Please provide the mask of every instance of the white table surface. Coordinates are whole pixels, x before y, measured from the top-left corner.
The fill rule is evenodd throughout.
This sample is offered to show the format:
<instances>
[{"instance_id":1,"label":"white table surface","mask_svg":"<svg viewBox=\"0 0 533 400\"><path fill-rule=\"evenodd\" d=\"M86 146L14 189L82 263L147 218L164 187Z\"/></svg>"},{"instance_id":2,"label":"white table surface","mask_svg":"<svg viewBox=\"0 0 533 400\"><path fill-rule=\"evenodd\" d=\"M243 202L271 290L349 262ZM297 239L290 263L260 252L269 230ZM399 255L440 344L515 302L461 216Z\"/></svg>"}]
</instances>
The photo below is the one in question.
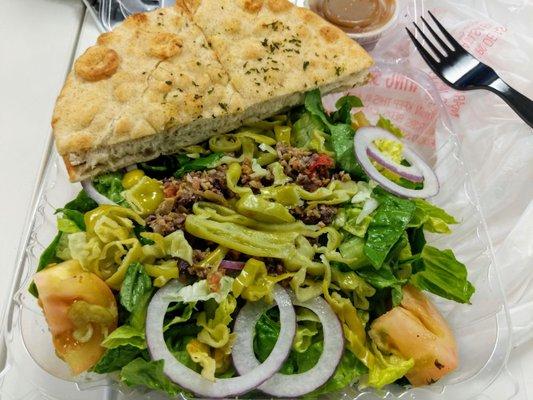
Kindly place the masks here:
<instances>
[{"instance_id":1,"label":"white table surface","mask_svg":"<svg viewBox=\"0 0 533 400\"><path fill-rule=\"evenodd\" d=\"M71 60L71 56L79 37L81 43L89 44L94 41L96 30L89 17L83 22L84 10L80 0L0 0L0 181L2 186L0 200L0 316L8 300L7 295L16 258L19 241L22 234L35 183L50 132L50 120L55 98L61 87ZM533 399L533 340L511 352L509 369L525 390L516 399ZM502 386L498 395L492 398L503 399L513 398L510 388Z\"/></svg>"}]
</instances>

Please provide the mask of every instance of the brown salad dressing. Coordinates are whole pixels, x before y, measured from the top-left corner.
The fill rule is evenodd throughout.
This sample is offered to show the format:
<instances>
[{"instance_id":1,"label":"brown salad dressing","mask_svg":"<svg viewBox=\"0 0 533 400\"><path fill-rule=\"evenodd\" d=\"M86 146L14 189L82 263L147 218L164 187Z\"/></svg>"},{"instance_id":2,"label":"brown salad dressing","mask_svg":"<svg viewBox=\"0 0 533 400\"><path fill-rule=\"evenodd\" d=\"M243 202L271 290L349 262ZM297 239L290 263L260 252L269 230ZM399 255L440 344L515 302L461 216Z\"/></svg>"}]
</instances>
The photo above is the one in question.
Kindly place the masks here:
<instances>
[{"instance_id":1,"label":"brown salad dressing","mask_svg":"<svg viewBox=\"0 0 533 400\"><path fill-rule=\"evenodd\" d=\"M310 0L309 5L312 10L345 31L351 33L360 33L369 32L379 28L388 22L393 16L396 5L396 0Z\"/></svg>"}]
</instances>

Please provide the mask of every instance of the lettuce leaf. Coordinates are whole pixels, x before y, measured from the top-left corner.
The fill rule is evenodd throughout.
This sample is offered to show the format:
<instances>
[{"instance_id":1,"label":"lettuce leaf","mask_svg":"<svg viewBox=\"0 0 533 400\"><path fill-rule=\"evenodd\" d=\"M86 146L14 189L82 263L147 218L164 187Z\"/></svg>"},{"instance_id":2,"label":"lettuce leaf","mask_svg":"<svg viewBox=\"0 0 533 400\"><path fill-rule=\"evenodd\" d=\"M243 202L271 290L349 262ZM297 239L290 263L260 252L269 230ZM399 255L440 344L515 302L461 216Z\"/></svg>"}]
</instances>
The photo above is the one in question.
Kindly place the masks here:
<instances>
[{"instance_id":1,"label":"lettuce leaf","mask_svg":"<svg viewBox=\"0 0 533 400\"><path fill-rule=\"evenodd\" d=\"M318 330L317 323L312 321L304 321L306 322L301 322L297 325L297 329L293 340L292 349L299 353L303 353L307 352L312 344L313 337L318 334Z\"/></svg>"},{"instance_id":2,"label":"lettuce leaf","mask_svg":"<svg viewBox=\"0 0 533 400\"><path fill-rule=\"evenodd\" d=\"M58 219L58 230L65 233L72 233L86 230L86 227L84 219L84 215L81 211L69 209L65 207L66 208L60 208L55 211L55 214L62 214Z\"/></svg>"},{"instance_id":3,"label":"lettuce leaf","mask_svg":"<svg viewBox=\"0 0 533 400\"><path fill-rule=\"evenodd\" d=\"M336 218L335 216L334 224L337 229L341 229L357 237L364 238L367 230L372 220L372 217L368 215L364 216L361 221L359 217L362 211L361 207L352 206L346 206L338 211Z\"/></svg>"},{"instance_id":4,"label":"lettuce leaf","mask_svg":"<svg viewBox=\"0 0 533 400\"><path fill-rule=\"evenodd\" d=\"M271 317L269 315L266 311L259 319L255 327L254 346L254 351L258 359L261 363L264 362L273 349L277 340L280 330L280 324Z\"/></svg>"},{"instance_id":5,"label":"lettuce leaf","mask_svg":"<svg viewBox=\"0 0 533 400\"><path fill-rule=\"evenodd\" d=\"M144 295L152 291L152 283L150 278L147 273L146 273L142 264L136 262L131 264L130 263L120 289L120 302L127 311L131 312L138 307L141 302Z\"/></svg>"},{"instance_id":6,"label":"lettuce leaf","mask_svg":"<svg viewBox=\"0 0 533 400\"><path fill-rule=\"evenodd\" d=\"M311 141L313 137L314 132L320 132L322 133L327 129L320 119L320 118L315 115L308 112L305 112L294 124L292 128L291 143L293 146L301 148L307 148Z\"/></svg>"},{"instance_id":7,"label":"lettuce leaf","mask_svg":"<svg viewBox=\"0 0 533 400\"><path fill-rule=\"evenodd\" d=\"M124 187L122 185L122 180L123 174L120 172L111 172L100 175L93 179L93 184L96 190L100 193L108 198L117 204L125 206L127 203L121 193L124 191Z\"/></svg>"},{"instance_id":8,"label":"lettuce leaf","mask_svg":"<svg viewBox=\"0 0 533 400\"><path fill-rule=\"evenodd\" d=\"M108 349L114 349L123 346L129 345L137 348L141 350L146 348L145 334L144 330L134 328L129 325L122 325L116 329L110 334L105 338L101 345Z\"/></svg>"},{"instance_id":9,"label":"lettuce leaf","mask_svg":"<svg viewBox=\"0 0 533 400\"><path fill-rule=\"evenodd\" d=\"M406 229L412 217L415 210L415 204L409 200L400 198L385 191L378 187L374 189L373 194L380 204L376 211L367 231L367 239L364 248L364 253L370 260L375 268L379 269L382 265L390 251Z\"/></svg>"},{"instance_id":10,"label":"lettuce leaf","mask_svg":"<svg viewBox=\"0 0 533 400\"><path fill-rule=\"evenodd\" d=\"M193 257L193 250L184 235L183 230L177 230L168 235L164 237L163 241L165 246L166 254L172 257L179 258L185 261L191 265L193 264L192 255Z\"/></svg>"},{"instance_id":11,"label":"lettuce leaf","mask_svg":"<svg viewBox=\"0 0 533 400\"><path fill-rule=\"evenodd\" d=\"M414 360L412 359L407 360L399 356L393 354L385 355L376 347L375 343L372 343L373 352L375 356L375 364L373 368L370 368L368 380L369 386L379 389L388 384L392 383L406 374L414 365Z\"/></svg>"},{"instance_id":12,"label":"lettuce leaf","mask_svg":"<svg viewBox=\"0 0 533 400\"><path fill-rule=\"evenodd\" d=\"M404 135L402 131L388 119L386 118L382 115L380 115L380 117L376 124L376 126L380 127L390 132L396 136L400 138L402 138Z\"/></svg>"},{"instance_id":13,"label":"lettuce leaf","mask_svg":"<svg viewBox=\"0 0 533 400\"><path fill-rule=\"evenodd\" d=\"M150 161L144 162L138 164L139 169L143 170L147 176L157 179L162 179L170 176L178 169L180 164L180 160L185 162L189 160L187 156L183 154L176 154L174 155L162 155L155 159Z\"/></svg>"},{"instance_id":14,"label":"lettuce leaf","mask_svg":"<svg viewBox=\"0 0 533 400\"><path fill-rule=\"evenodd\" d=\"M58 232L52 241L40 256L37 268L37 272L43 269L50 264L59 262L62 260L57 257L56 252L58 245L62 235L62 232Z\"/></svg>"},{"instance_id":15,"label":"lettuce leaf","mask_svg":"<svg viewBox=\"0 0 533 400\"><path fill-rule=\"evenodd\" d=\"M141 355L141 351L138 347L130 345L125 345L110 349L105 352L98 362L92 369L93 372L103 374L119 370Z\"/></svg>"},{"instance_id":16,"label":"lettuce leaf","mask_svg":"<svg viewBox=\"0 0 533 400\"><path fill-rule=\"evenodd\" d=\"M308 112L319 118L326 127L330 134L329 144L335 153L335 158L338 165L341 169L349 173L355 177L364 177L365 175L361 167L355 159L353 139L355 134L354 130L349 124L343 123L333 123L329 121L322 104L320 90L316 89L306 93L305 102L305 107ZM354 100L349 99L345 100L341 99L336 103L346 110ZM342 111L344 116L345 111Z\"/></svg>"},{"instance_id":17,"label":"lettuce leaf","mask_svg":"<svg viewBox=\"0 0 533 400\"><path fill-rule=\"evenodd\" d=\"M83 213L90 211L99 206L96 202L86 194L85 190L81 190L78 194L76 198L66 204L63 208L57 211L61 211L68 221L58 222L59 231L51 242L40 256L37 268L37 272L51 264L63 261L57 254L61 242L68 237L66 233L76 232L76 226L80 230L85 230L85 224L83 220ZM28 290L33 296L38 297L38 291L33 281L29 286Z\"/></svg>"},{"instance_id":18,"label":"lettuce leaf","mask_svg":"<svg viewBox=\"0 0 533 400\"><path fill-rule=\"evenodd\" d=\"M163 372L164 360L154 361L147 361L142 358L137 358L122 368L120 375L121 381L128 386L143 386L153 390L158 390L166 393L171 396L175 396L184 391L181 388L170 381Z\"/></svg>"},{"instance_id":19,"label":"lettuce leaf","mask_svg":"<svg viewBox=\"0 0 533 400\"><path fill-rule=\"evenodd\" d=\"M312 398L324 394L340 390L348 386L358 378L368 373L368 368L350 351L345 351L338 366L337 367L333 376L322 386L306 396Z\"/></svg>"},{"instance_id":20,"label":"lettuce leaf","mask_svg":"<svg viewBox=\"0 0 533 400\"><path fill-rule=\"evenodd\" d=\"M362 101L359 97L351 95L347 95L338 99L335 106L338 110L331 114L330 119L334 122L339 122L350 125L351 123L351 112L352 108L359 107L363 107Z\"/></svg>"},{"instance_id":21,"label":"lettuce leaf","mask_svg":"<svg viewBox=\"0 0 533 400\"><path fill-rule=\"evenodd\" d=\"M422 290L426 290L441 297L461 303L470 303L470 298L476 290L467 278L467 271L465 265L457 260L451 250L440 250L434 247L426 245L421 252L421 260L424 269L411 277L411 283Z\"/></svg>"},{"instance_id":22,"label":"lettuce leaf","mask_svg":"<svg viewBox=\"0 0 533 400\"><path fill-rule=\"evenodd\" d=\"M423 199L415 199L412 201L416 204L416 208L413 219L409 225L415 227L419 227L421 226L427 231L435 233L450 233L451 231L448 225L457 223L455 218L439 207L434 205Z\"/></svg>"},{"instance_id":23,"label":"lettuce leaf","mask_svg":"<svg viewBox=\"0 0 533 400\"><path fill-rule=\"evenodd\" d=\"M64 209L73 210L77 211L83 214L94 209L98 207L98 204L91 198L87 194L84 190L81 190L75 199L65 204Z\"/></svg>"},{"instance_id":24,"label":"lettuce leaf","mask_svg":"<svg viewBox=\"0 0 533 400\"><path fill-rule=\"evenodd\" d=\"M193 302L191 303L187 303L177 314L175 310L171 319L164 323L164 331L166 331L174 325L176 324L180 324L189 320L191 317L197 303Z\"/></svg>"},{"instance_id":25,"label":"lettuce leaf","mask_svg":"<svg viewBox=\"0 0 533 400\"><path fill-rule=\"evenodd\" d=\"M223 153L212 153L206 156L188 160L184 163L178 168L174 174L175 178L179 178L187 173L193 171L215 168L220 160L224 155Z\"/></svg>"},{"instance_id":26,"label":"lettuce leaf","mask_svg":"<svg viewBox=\"0 0 533 400\"><path fill-rule=\"evenodd\" d=\"M67 234L72 233L78 232L81 230L80 229L76 223L68 217L62 216L57 219L57 226L59 231Z\"/></svg>"},{"instance_id":27,"label":"lettuce leaf","mask_svg":"<svg viewBox=\"0 0 533 400\"><path fill-rule=\"evenodd\" d=\"M345 351L337 368L333 376L322 386L306 396L306 398L314 398L322 394L340 390L352 383L354 380L368 372L368 369L349 351ZM270 310L261 316L256 325L254 344L254 351L259 361L263 362L268 356L272 350L276 342L280 329L280 325L275 319L276 315L274 310ZM302 352L292 351L280 370L281 373L288 374L295 374L305 372L309 370L315 365L323 351L323 341L320 333L313 336L312 343Z\"/></svg>"},{"instance_id":28,"label":"lettuce leaf","mask_svg":"<svg viewBox=\"0 0 533 400\"><path fill-rule=\"evenodd\" d=\"M272 309L264 313L257 322L255 330L254 345L254 351L259 361L264 362L274 347L280 331L280 324L277 319L278 317L277 310ZM321 340L308 346L306 350L302 352L292 351L287 359L284 363L279 372L285 374L294 374L304 372L308 370L314 366L318 360L322 351L323 345Z\"/></svg>"},{"instance_id":29,"label":"lettuce leaf","mask_svg":"<svg viewBox=\"0 0 533 400\"><path fill-rule=\"evenodd\" d=\"M60 230L56 235L52 241L47 247L41 254L38 264L36 273L45 268L49 265L53 263L57 263L62 261L57 255L56 253L63 233ZM28 289L29 293L38 299L38 291L36 286L33 280Z\"/></svg>"},{"instance_id":30,"label":"lettuce leaf","mask_svg":"<svg viewBox=\"0 0 533 400\"><path fill-rule=\"evenodd\" d=\"M178 360L180 362L189 368L197 372L200 372L200 366L193 361L186 349L187 344L196 337L202 328L197 326L195 322L190 322L186 323L181 323L170 326L165 332L165 340L169 348L173 354Z\"/></svg>"},{"instance_id":31,"label":"lettuce leaf","mask_svg":"<svg viewBox=\"0 0 533 400\"><path fill-rule=\"evenodd\" d=\"M332 281L342 290L346 292L352 292L354 305L359 309L368 310L369 306L368 298L373 296L376 291L373 286L369 284L368 280L366 280L360 275L353 271L343 272L334 266L331 269L331 275ZM372 267L366 269L375 271ZM380 272L381 270L375 272Z\"/></svg>"}]
</instances>

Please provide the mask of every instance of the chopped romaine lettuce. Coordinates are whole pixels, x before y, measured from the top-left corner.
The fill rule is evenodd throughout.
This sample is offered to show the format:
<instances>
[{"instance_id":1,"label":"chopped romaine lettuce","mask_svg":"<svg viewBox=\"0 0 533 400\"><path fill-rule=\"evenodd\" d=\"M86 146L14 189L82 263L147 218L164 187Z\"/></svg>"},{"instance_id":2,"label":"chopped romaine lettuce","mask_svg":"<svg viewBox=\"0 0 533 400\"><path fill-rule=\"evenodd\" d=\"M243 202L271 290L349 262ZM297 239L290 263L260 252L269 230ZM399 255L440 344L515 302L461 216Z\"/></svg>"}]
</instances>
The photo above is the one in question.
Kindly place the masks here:
<instances>
[{"instance_id":1,"label":"chopped romaine lettuce","mask_svg":"<svg viewBox=\"0 0 533 400\"><path fill-rule=\"evenodd\" d=\"M187 173L193 171L203 170L213 168L217 166L220 160L224 155L223 153L211 153L211 154L184 162L181 165L174 174L175 178L179 178Z\"/></svg>"},{"instance_id":2,"label":"chopped romaine lettuce","mask_svg":"<svg viewBox=\"0 0 533 400\"><path fill-rule=\"evenodd\" d=\"M90 211L98 207L98 204L91 198L87 194L84 190L81 190L75 199L67 203L63 208L65 209L74 210L83 213Z\"/></svg>"},{"instance_id":3,"label":"chopped romaine lettuce","mask_svg":"<svg viewBox=\"0 0 533 400\"><path fill-rule=\"evenodd\" d=\"M351 113L352 108L363 107L361 99L356 96L351 95L347 95L338 99L335 105L337 109L332 115L331 113L330 120L334 122L340 122L349 125L352 123Z\"/></svg>"},{"instance_id":4,"label":"chopped romaine lettuce","mask_svg":"<svg viewBox=\"0 0 533 400\"><path fill-rule=\"evenodd\" d=\"M103 340L102 346L108 349L114 349L118 347L129 345L137 348L141 350L146 349L145 333L143 330L137 329L129 325L122 325L116 329Z\"/></svg>"},{"instance_id":5,"label":"chopped romaine lettuce","mask_svg":"<svg viewBox=\"0 0 533 400\"><path fill-rule=\"evenodd\" d=\"M365 254L370 260L376 269L380 268L394 245L402 235L411 219L415 210L415 205L412 201L400 198L389 193L378 187L374 189L373 194L380 204L373 217L367 231L367 238L364 249Z\"/></svg>"},{"instance_id":6,"label":"chopped romaine lettuce","mask_svg":"<svg viewBox=\"0 0 533 400\"><path fill-rule=\"evenodd\" d=\"M305 99L305 106L308 112L319 118L326 127L330 134L329 142L332 149L335 153L336 162L342 170L349 173L355 177L364 177L365 175L361 167L357 162L355 158L353 140L355 132L351 125L344 123L333 123L329 121L322 104L320 92L316 89L307 93ZM345 108L349 107L352 100L345 100L339 99L337 104Z\"/></svg>"},{"instance_id":7,"label":"chopped romaine lettuce","mask_svg":"<svg viewBox=\"0 0 533 400\"><path fill-rule=\"evenodd\" d=\"M121 381L128 386L143 386L153 390L157 390L162 391L171 396L175 396L185 391L170 381L163 372L163 368L164 364L163 360L155 361L147 361L142 358L137 358L122 368L120 375Z\"/></svg>"},{"instance_id":8,"label":"chopped romaine lettuce","mask_svg":"<svg viewBox=\"0 0 533 400\"><path fill-rule=\"evenodd\" d=\"M92 369L93 372L103 374L119 370L141 355L141 351L138 347L129 345L124 345L112 349L108 349L97 363Z\"/></svg>"},{"instance_id":9,"label":"chopped romaine lettuce","mask_svg":"<svg viewBox=\"0 0 533 400\"><path fill-rule=\"evenodd\" d=\"M432 204L425 200L421 199L413 199L416 206L413 218L409 226L416 227L422 226L425 230L435 233L451 233L450 229L448 225L457 223L456 219L441 208Z\"/></svg>"},{"instance_id":10,"label":"chopped romaine lettuce","mask_svg":"<svg viewBox=\"0 0 533 400\"><path fill-rule=\"evenodd\" d=\"M421 260L424 269L411 277L411 282L421 290L426 290L439 296L445 298L461 303L469 303L471 297L475 291L474 287L467 279L467 271L465 265L457 260L451 250L440 250L434 247L426 245L421 252Z\"/></svg>"},{"instance_id":11,"label":"chopped romaine lettuce","mask_svg":"<svg viewBox=\"0 0 533 400\"><path fill-rule=\"evenodd\" d=\"M319 117L309 112L305 112L294 124L292 128L291 143L293 146L306 149L313 137L313 132L318 132L325 133L326 127L322 122Z\"/></svg>"},{"instance_id":12,"label":"chopped romaine lettuce","mask_svg":"<svg viewBox=\"0 0 533 400\"><path fill-rule=\"evenodd\" d=\"M119 205L128 206L124 198L121 193L125 190L122 184L122 180L123 174L120 172L112 172L97 176L93 181L93 185L97 191Z\"/></svg>"},{"instance_id":13,"label":"chopped romaine lettuce","mask_svg":"<svg viewBox=\"0 0 533 400\"><path fill-rule=\"evenodd\" d=\"M337 367L334 374L325 384L305 397L312 398L324 394L341 390L349 385L368 372L368 368L350 351L345 351L338 366Z\"/></svg>"},{"instance_id":14,"label":"chopped romaine lettuce","mask_svg":"<svg viewBox=\"0 0 533 400\"><path fill-rule=\"evenodd\" d=\"M394 382L405 375L414 365L414 360L410 359L406 360L400 356L393 354L386 355L379 350L374 343L372 343L373 351L375 358L375 364L373 368L370 368L368 380L368 385L375 388L380 389L386 385Z\"/></svg>"},{"instance_id":15,"label":"chopped romaine lettuce","mask_svg":"<svg viewBox=\"0 0 533 400\"><path fill-rule=\"evenodd\" d=\"M136 262L131 264L130 263L120 289L120 302L125 309L131 312L138 307L145 293L152 291L152 283L150 278L147 273L146 273L142 264Z\"/></svg>"},{"instance_id":16,"label":"chopped romaine lettuce","mask_svg":"<svg viewBox=\"0 0 533 400\"><path fill-rule=\"evenodd\" d=\"M382 115L380 115L380 117L376 124L376 126L380 127L390 132L396 136L400 138L404 136L403 132L395 125L388 119L386 118Z\"/></svg>"}]
</instances>

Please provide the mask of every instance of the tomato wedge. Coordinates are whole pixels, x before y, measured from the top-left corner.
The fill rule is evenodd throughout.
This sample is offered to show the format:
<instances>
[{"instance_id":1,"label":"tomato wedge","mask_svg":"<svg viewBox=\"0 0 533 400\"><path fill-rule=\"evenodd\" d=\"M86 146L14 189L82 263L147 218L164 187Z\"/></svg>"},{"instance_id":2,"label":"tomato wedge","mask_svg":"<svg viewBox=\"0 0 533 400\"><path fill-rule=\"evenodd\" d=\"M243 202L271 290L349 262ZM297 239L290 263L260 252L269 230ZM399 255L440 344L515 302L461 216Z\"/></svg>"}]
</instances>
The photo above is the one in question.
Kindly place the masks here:
<instances>
[{"instance_id":1,"label":"tomato wedge","mask_svg":"<svg viewBox=\"0 0 533 400\"><path fill-rule=\"evenodd\" d=\"M407 359L412 358L416 364L405 376L413 386L420 386L430 384L435 382L456 368L458 364L457 346L452 332L445 321L436 308L419 290L407 284L403 289L403 298L401 304L373 321L369 334L380 349L398 353Z\"/></svg>"},{"instance_id":2,"label":"tomato wedge","mask_svg":"<svg viewBox=\"0 0 533 400\"><path fill-rule=\"evenodd\" d=\"M87 370L97 363L105 350L101 344L106 335L115 329L117 325L117 305L111 289L96 274L84 271L78 261L70 260L59 264L51 266L37 273L34 278L39 294L39 303L42 308L53 338L53 342L57 355L61 358L70 366L72 373L76 375ZM85 313L82 320L73 318L72 307L75 302L79 306L86 306L87 310L96 310L100 311L98 316ZM80 328L80 323L84 324L88 333L85 338L81 339L76 334Z\"/></svg>"}]
</instances>

